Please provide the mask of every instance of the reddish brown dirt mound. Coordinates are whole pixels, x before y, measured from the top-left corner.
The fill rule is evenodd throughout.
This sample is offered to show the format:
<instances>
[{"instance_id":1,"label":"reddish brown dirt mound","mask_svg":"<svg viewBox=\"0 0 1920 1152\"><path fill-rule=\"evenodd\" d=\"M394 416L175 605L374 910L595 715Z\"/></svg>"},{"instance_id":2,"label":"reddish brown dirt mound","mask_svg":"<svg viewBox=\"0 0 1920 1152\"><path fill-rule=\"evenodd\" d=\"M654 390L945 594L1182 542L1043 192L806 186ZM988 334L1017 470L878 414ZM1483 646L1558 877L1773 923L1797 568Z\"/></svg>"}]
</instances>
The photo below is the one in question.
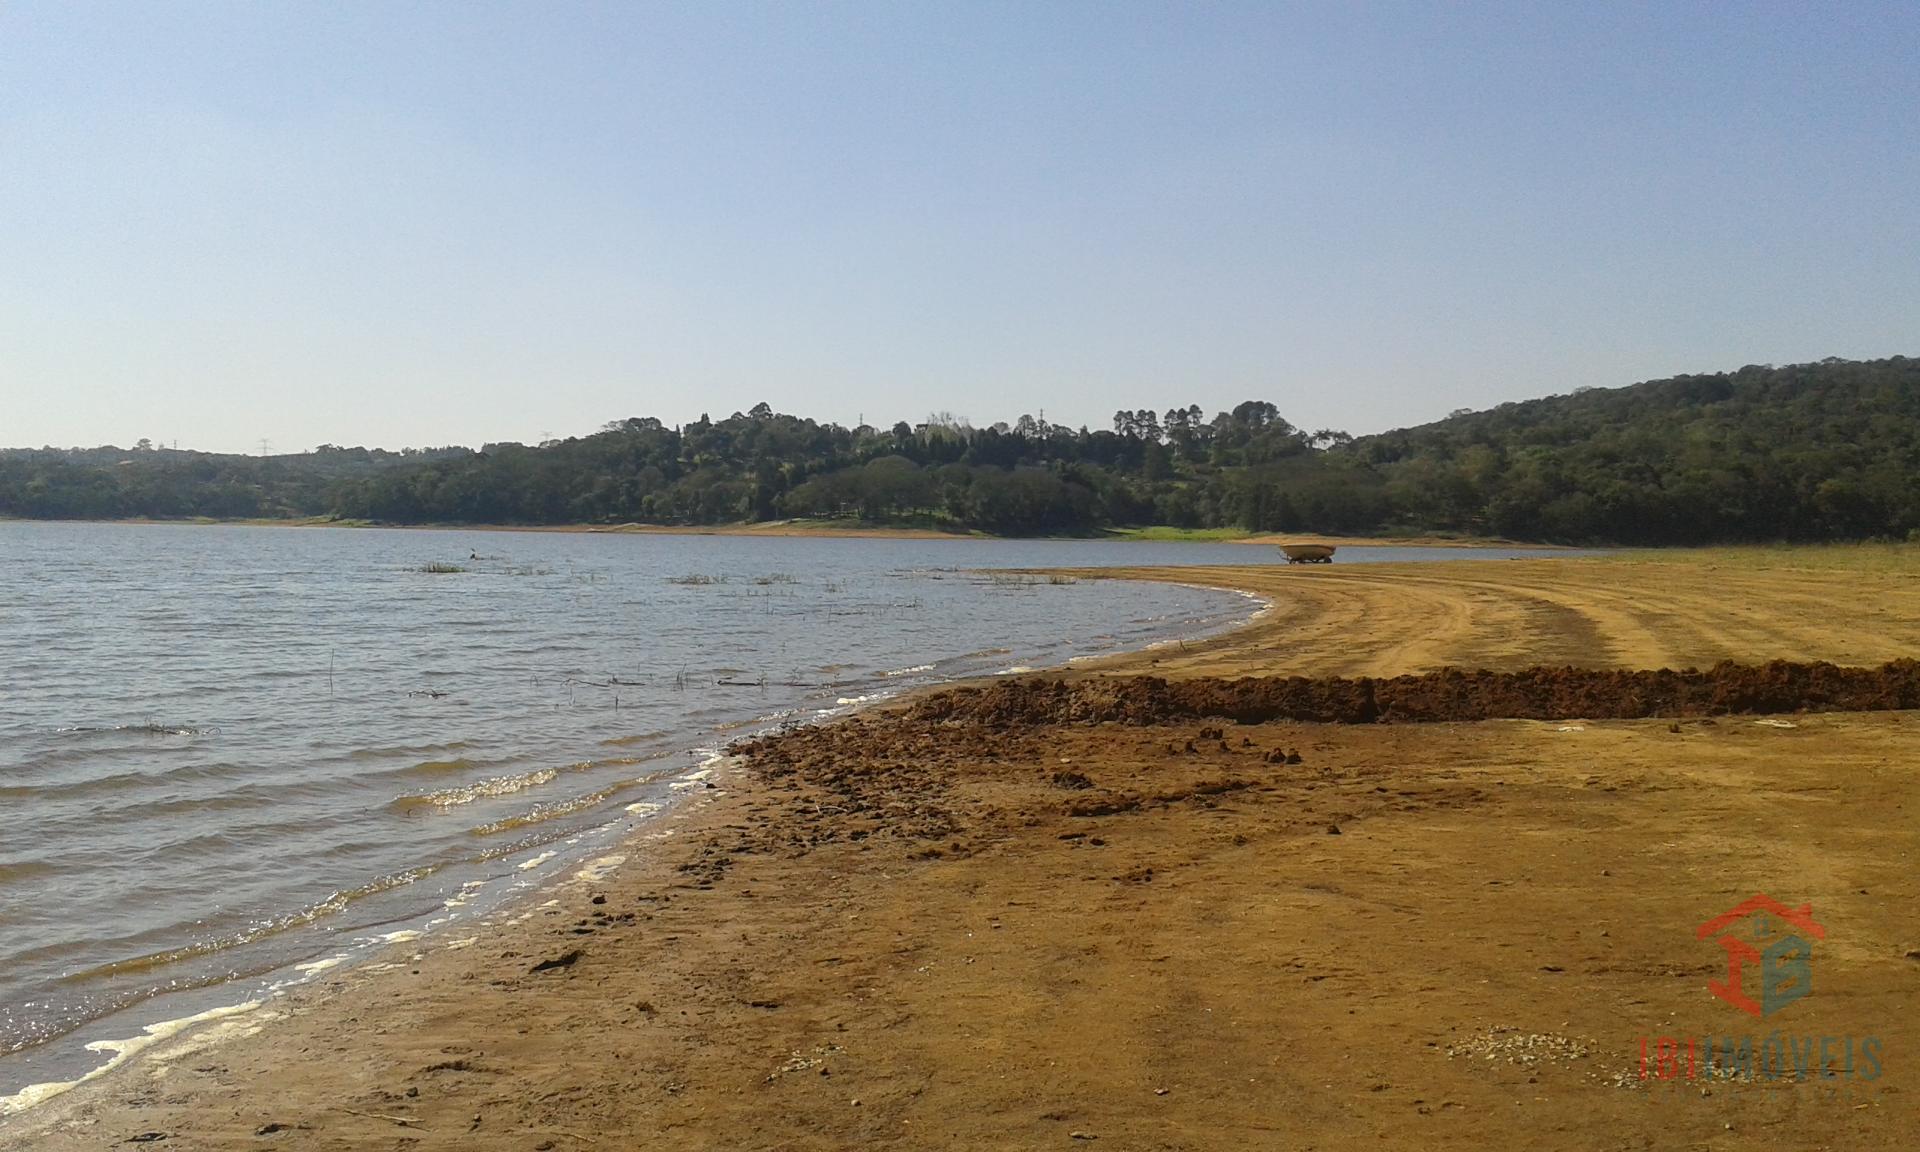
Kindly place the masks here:
<instances>
[{"instance_id":1,"label":"reddish brown dirt mound","mask_svg":"<svg viewBox=\"0 0 1920 1152\"><path fill-rule=\"evenodd\" d=\"M1286 720L1350 723L1472 721L1501 718L1552 719L1617 719L1822 711L1873 711L1920 708L1920 662L1904 658L1873 669L1776 661L1757 666L1722 663L1708 669L1635 671L1540 667L1517 672L1469 671L1450 667L1433 673L1385 678L1205 678L1177 681L1141 676L1068 681L1032 678L948 690L917 701L908 713L917 720L970 722L989 725L1116 721L1134 725L1220 717L1247 724Z\"/></svg>"}]
</instances>

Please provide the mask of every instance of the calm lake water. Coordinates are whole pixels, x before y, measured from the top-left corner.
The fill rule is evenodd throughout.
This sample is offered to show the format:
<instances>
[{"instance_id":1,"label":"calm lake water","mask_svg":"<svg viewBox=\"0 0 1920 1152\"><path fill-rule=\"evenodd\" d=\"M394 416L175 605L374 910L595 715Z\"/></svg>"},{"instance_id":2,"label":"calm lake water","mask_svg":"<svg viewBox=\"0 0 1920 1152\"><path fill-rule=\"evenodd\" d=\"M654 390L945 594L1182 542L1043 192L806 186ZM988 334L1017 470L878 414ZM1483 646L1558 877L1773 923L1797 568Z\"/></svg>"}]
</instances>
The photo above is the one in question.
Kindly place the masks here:
<instances>
[{"instance_id":1,"label":"calm lake water","mask_svg":"<svg viewBox=\"0 0 1920 1152\"><path fill-rule=\"evenodd\" d=\"M839 539L0 523L0 1095L98 1065L86 1042L128 1037L145 1024L253 996L409 930L472 916L500 895L578 865L666 802L718 745L757 727L824 715L928 682L1048 664L1218 630L1257 607L1234 594L1116 580L1058 584L983 569L1073 565L1275 563L1274 550L1240 545ZM1511 550L1367 549L1342 561L1517 555Z\"/></svg>"}]
</instances>

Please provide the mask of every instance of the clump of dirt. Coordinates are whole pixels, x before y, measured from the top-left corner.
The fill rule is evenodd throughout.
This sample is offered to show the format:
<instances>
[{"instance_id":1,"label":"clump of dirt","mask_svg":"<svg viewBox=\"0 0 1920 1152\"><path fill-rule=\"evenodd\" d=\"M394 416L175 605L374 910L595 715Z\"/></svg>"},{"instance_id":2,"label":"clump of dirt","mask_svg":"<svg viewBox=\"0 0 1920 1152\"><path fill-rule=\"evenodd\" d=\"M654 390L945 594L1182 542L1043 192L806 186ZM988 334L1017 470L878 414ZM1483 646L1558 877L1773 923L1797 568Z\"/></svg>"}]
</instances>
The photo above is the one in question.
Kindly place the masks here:
<instances>
[{"instance_id":1,"label":"clump of dirt","mask_svg":"<svg viewBox=\"0 0 1920 1152\"><path fill-rule=\"evenodd\" d=\"M743 739L730 746L758 785L768 818L723 827L699 845L690 845L680 869L691 889L722 886L766 857L798 857L831 845L903 854L909 859L962 858L1047 822L1063 821L1075 836L1078 821L1139 818L1168 810L1207 812L1253 805L1269 812L1266 827L1324 828L1328 819L1357 820L1372 812L1415 805L1479 803L1479 791L1447 780L1412 790L1377 787L1387 764L1356 771L1314 756L1314 768L1302 768L1298 729L1243 728L1230 743L1212 726L1198 744L1186 737L1197 725L1126 730L1039 722L993 726L924 719L895 710L869 712Z\"/></svg>"},{"instance_id":2,"label":"clump of dirt","mask_svg":"<svg viewBox=\"0 0 1920 1152\"><path fill-rule=\"evenodd\" d=\"M1920 661L1903 658L1873 669L1775 660L1763 665L1717 664L1707 670L1599 670L1568 667L1538 667L1513 673L1449 668L1430 673L1383 678L1260 677L1171 681L1151 676L1113 677L1072 681L1042 678L1010 679L932 694L913 703L908 714L915 720L1007 727L1037 723L1118 723L1153 726L1197 719L1225 719L1244 724L1290 721L1345 723L1465 722L1492 719L1609 719L1841 711L1876 711L1920 708Z\"/></svg>"}]
</instances>

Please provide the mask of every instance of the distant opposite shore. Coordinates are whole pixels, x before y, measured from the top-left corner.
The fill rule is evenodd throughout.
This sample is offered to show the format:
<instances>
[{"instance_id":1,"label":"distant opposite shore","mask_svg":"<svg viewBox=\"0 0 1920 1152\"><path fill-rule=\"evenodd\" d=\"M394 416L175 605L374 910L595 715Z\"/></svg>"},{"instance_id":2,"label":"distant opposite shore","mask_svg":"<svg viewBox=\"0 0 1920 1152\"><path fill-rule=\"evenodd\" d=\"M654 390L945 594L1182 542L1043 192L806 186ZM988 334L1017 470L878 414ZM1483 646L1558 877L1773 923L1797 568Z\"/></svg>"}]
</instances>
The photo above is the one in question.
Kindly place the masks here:
<instances>
[{"instance_id":1,"label":"distant opposite shore","mask_svg":"<svg viewBox=\"0 0 1920 1152\"><path fill-rule=\"evenodd\" d=\"M1308 543L1347 547L1562 548L1568 545L1517 540L1504 537L1414 533L1401 535L1349 536L1307 532L1299 533L1256 532L1229 528L1184 528L1165 525L1109 529L1077 536L1004 536L978 531L826 519L788 519L708 525L667 525L638 523L549 525L460 523L396 523L325 517L283 518L122 518L106 520L60 521L0 517L0 523L86 522L149 526L230 526L391 529L463 531L663 535L699 535L950 540L1045 539L1253 544Z\"/></svg>"},{"instance_id":2,"label":"distant opposite shore","mask_svg":"<svg viewBox=\"0 0 1920 1152\"><path fill-rule=\"evenodd\" d=\"M577 437L396 450L323 444L307 452L252 456L154 445L0 449L0 514L37 518L308 518L385 524L712 525L749 533L826 532L972 534L1027 538L1239 539L1260 532L1330 532L1384 542L1472 539L1477 545L1545 541L1588 547L1699 547L1761 542L1920 541L1920 491L1911 480L1920 433L1920 357L1821 361L1578 390L1368 435L1296 427L1270 401L1248 400L1208 419L1199 407L1115 412L1111 429L1057 425L1031 416L980 427L946 413L916 424L842 426L754 405L749 411L684 424L633 415Z\"/></svg>"}]
</instances>

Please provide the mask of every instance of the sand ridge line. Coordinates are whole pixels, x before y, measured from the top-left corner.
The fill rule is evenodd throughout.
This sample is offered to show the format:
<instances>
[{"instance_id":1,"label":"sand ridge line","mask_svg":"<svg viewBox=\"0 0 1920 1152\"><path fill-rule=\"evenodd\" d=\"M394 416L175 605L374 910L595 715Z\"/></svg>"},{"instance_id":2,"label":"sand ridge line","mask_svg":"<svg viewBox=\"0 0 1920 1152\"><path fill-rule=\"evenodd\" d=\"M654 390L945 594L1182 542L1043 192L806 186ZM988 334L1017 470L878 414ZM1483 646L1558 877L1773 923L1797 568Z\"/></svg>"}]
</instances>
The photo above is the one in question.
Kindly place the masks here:
<instances>
[{"instance_id":1,"label":"sand ridge line","mask_svg":"<svg viewBox=\"0 0 1920 1152\"><path fill-rule=\"evenodd\" d=\"M1391 677L1267 677L1166 679L1150 676L1111 676L1076 679L1028 677L958 687L916 697L905 711L914 719L1000 726L1113 722L1140 725L1222 718L1237 723L1306 722L1350 724L1467 722L1502 719L1554 720L1667 718L1812 712L1874 712L1920 708L1920 661L1902 659L1872 669L1778 661L1756 666L1724 662L1705 670L1625 670L1540 667L1514 672L1454 669Z\"/></svg>"}]
</instances>

